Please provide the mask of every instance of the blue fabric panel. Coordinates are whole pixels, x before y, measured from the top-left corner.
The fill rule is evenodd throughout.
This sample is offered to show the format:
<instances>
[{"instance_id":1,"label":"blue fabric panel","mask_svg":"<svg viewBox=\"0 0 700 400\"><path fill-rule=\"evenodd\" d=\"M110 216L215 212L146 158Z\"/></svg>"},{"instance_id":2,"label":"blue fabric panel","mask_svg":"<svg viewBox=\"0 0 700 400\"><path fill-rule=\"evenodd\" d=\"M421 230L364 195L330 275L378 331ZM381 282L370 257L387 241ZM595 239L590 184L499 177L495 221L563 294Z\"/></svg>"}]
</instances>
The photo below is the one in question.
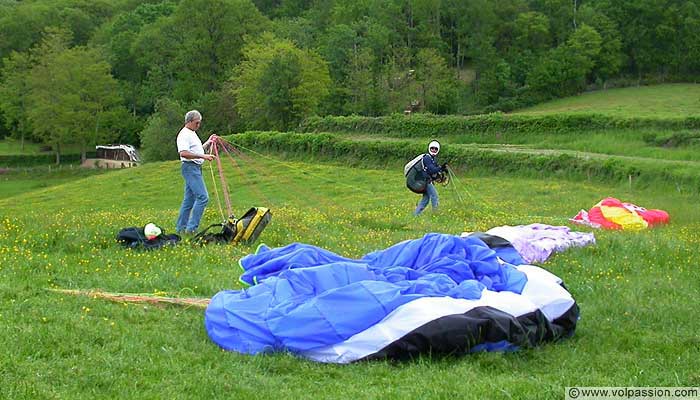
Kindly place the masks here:
<instances>
[{"instance_id":1,"label":"blue fabric panel","mask_svg":"<svg viewBox=\"0 0 700 400\"><path fill-rule=\"evenodd\" d=\"M521 265L526 264L521 256L514 247L498 247L494 249L497 256L507 263L513 265Z\"/></svg>"},{"instance_id":2,"label":"blue fabric panel","mask_svg":"<svg viewBox=\"0 0 700 400\"><path fill-rule=\"evenodd\" d=\"M271 249L266 246L261 246L256 254L252 254L244 257L239 261L245 272L241 275L240 280L251 285L261 281L269 276L277 275L282 271L290 268L315 266L340 261L352 261L329 251L310 245L298 243L294 243L281 248Z\"/></svg>"},{"instance_id":3,"label":"blue fabric panel","mask_svg":"<svg viewBox=\"0 0 700 400\"><path fill-rule=\"evenodd\" d=\"M478 299L484 287L498 291L506 290L520 293L527 279L525 275L509 265L500 263L494 251L477 238L462 238L451 235L429 234L421 239L403 242L382 251L373 252L358 260L348 259L314 246L297 243L274 249L261 247L257 253L245 257L241 260L246 282L257 284L245 290L220 292L212 300L205 313L205 326L212 340L225 349L252 354L262 352L284 350L299 352L343 341L380 321L398 307L418 298L431 296Z\"/></svg>"},{"instance_id":4,"label":"blue fabric panel","mask_svg":"<svg viewBox=\"0 0 700 400\"><path fill-rule=\"evenodd\" d=\"M515 345L509 342L504 340L504 341L484 343L476 345L470 349L470 353L475 353L484 351L491 352L513 352L519 350L520 346Z\"/></svg>"}]
</instances>

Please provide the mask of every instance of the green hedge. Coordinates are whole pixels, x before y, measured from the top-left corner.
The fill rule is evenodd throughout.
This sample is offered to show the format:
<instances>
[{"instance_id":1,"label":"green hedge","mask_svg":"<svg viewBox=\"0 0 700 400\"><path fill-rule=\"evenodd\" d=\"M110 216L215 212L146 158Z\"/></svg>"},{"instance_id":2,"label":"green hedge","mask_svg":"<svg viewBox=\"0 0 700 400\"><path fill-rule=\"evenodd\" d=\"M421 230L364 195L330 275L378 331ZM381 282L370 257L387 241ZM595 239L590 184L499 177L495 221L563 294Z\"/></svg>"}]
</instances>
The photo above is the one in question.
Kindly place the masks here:
<instances>
[{"instance_id":1,"label":"green hedge","mask_svg":"<svg viewBox=\"0 0 700 400\"><path fill-rule=\"evenodd\" d=\"M700 144L700 132L694 131L682 131L678 132L674 132L666 134L661 134L647 133L643 135L643 140L648 144L654 146L672 148L681 147L691 145L696 145Z\"/></svg>"},{"instance_id":2,"label":"green hedge","mask_svg":"<svg viewBox=\"0 0 700 400\"><path fill-rule=\"evenodd\" d=\"M40 154L36 155L0 155L0 167L21 167L45 165L50 165L55 163L55 154ZM81 154L69 154L67 155L61 155L61 164L78 164L81 160ZM87 158L94 158L97 154L93 152L85 154Z\"/></svg>"},{"instance_id":3,"label":"green hedge","mask_svg":"<svg viewBox=\"0 0 700 400\"><path fill-rule=\"evenodd\" d=\"M457 171L471 171L481 174L508 174L532 177L559 177L578 180L588 179L611 183L628 182L631 177L634 187L662 187L683 192L698 193L700 189L700 171L681 163L665 163L661 161L633 160L614 158L587 158L564 154L536 154L513 151L509 152L481 149L454 145L444 148L440 155L440 162L449 162ZM337 161L347 165L390 167L400 171L404 163L424 151L424 144L411 141L349 140L337 135L326 133L313 134L269 132L249 132L226 137L233 143L245 148L274 153L284 157Z\"/></svg>"},{"instance_id":4,"label":"green hedge","mask_svg":"<svg viewBox=\"0 0 700 400\"><path fill-rule=\"evenodd\" d=\"M300 127L300 132L328 132L378 134L399 137L432 137L459 134L528 133L585 131L609 129L639 129L644 128L667 129L700 129L700 117L676 118L624 118L595 114L558 114L538 116L528 115L509 115L501 113L494 113L471 116L438 116L426 114L416 114L408 116L397 114L381 117L342 116L313 117L304 121Z\"/></svg>"}]
</instances>

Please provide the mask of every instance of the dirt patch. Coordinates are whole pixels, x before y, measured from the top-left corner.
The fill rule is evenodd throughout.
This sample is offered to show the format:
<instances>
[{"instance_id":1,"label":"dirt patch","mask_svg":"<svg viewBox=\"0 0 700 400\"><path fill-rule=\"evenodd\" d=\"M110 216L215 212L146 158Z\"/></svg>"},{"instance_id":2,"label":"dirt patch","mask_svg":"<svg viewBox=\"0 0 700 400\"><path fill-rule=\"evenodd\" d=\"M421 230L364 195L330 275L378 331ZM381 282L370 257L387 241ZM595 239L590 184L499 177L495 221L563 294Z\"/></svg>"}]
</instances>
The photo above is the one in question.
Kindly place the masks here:
<instances>
[{"instance_id":1,"label":"dirt patch","mask_svg":"<svg viewBox=\"0 0 700 400\"><path fill-rule=\"evenodd\" d=\"M89 158L85 160L81 165L81 167L88 168L96 168L115 169L135 167L139 165L139 163L131 161L101 159Z\"/></svg>"}]
</instances>

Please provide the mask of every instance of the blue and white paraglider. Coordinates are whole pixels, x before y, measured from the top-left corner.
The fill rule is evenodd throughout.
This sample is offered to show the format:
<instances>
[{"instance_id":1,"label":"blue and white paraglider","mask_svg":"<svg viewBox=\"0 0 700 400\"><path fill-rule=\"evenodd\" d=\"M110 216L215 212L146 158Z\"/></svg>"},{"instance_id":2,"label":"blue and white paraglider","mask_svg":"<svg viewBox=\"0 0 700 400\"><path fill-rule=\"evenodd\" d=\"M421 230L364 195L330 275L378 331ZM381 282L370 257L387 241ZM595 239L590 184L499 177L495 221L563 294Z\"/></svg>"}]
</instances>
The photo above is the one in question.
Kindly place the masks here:
<instances>
[{"instance_id":1,"label":"blue and white paraglider","mask_svg":"<svg viewBox=\"0 0 700 400\"><path fill-rule=\"evenodd\" d=\"M488 246L488 235L458 236L432 233L420 239L405 241L383 250L370 253L359 259L349 259L318 247L297 243L274 249L262 246L254 253L241 259L240 264L244 270L240 280L253 286L243 290L221 291L213 297L205 313L205 327L211 339L223 349L249 354L286 351L320 362L345 363L361 360L384 358L402 359L425 353L444 354L517 349L573 335L578 317L578 306L558 277L538 267L524 264L512 247L505 245Z\"/></svg>"}]
</instances>

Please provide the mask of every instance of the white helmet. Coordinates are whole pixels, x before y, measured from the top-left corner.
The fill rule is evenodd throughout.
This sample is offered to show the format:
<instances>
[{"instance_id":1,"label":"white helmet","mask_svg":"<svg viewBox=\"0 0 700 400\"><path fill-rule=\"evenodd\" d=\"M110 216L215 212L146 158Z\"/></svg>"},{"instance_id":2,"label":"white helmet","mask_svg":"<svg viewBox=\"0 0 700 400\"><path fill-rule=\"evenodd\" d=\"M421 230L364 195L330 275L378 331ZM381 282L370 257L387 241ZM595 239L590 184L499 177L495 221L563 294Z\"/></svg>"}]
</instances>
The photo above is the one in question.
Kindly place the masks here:
<instances>
[{"instance_id":1,"label":"white helmet","mask_svg":"<svg viewBox=\"0 0 700 400\"><path fill-rule=\"evenodd\" d=\"M162 232L160 228L154 224L153 223L149 223L145 226L144 231L144 235L146 236L147 240L152 240L158 237Z\"/></svg>"},{"instance_id":2,"label":"white helmet","mask_svg":"<svg viewBox=\"0 0 700 400\"><path fill-rule=\"evenodd\" d=\"M430 142L428 146L428 151L430 155L434 156L438 154L440 150L440 144L438 141L434 140Z\"/></svg>"}]
</instances>

